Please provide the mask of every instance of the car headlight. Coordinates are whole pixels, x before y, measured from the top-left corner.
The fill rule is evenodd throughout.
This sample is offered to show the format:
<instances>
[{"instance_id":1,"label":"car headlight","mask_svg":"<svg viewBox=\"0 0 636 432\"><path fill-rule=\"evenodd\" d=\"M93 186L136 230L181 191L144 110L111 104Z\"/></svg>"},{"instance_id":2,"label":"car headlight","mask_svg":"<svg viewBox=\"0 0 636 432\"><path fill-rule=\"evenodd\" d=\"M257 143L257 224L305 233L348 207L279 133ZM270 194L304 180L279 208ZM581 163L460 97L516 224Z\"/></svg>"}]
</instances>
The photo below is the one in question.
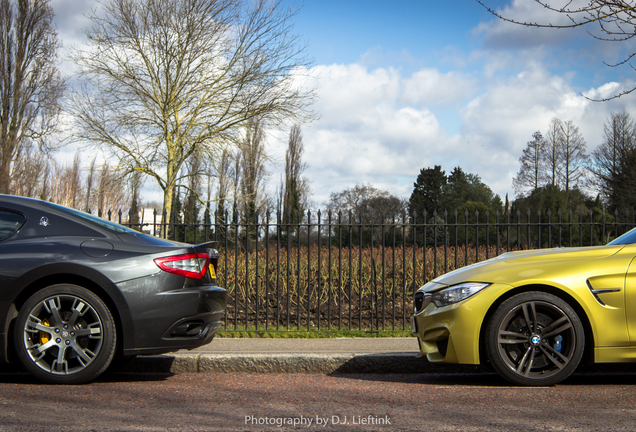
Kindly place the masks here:
<instances>
[{"instance_id":1,"label":"car headlight","mask_svg":"<svg viewBox=\"0 0 636 432\"><path fill-rule=\"evenodd\" d=\"M489 283L477 283L470 282L466 283L463 283L449 287L438 292L432 294L431 301L435 303L439 307L447 306L459 302L468 298L490 285Z\"/></svg>"}]
</instances>

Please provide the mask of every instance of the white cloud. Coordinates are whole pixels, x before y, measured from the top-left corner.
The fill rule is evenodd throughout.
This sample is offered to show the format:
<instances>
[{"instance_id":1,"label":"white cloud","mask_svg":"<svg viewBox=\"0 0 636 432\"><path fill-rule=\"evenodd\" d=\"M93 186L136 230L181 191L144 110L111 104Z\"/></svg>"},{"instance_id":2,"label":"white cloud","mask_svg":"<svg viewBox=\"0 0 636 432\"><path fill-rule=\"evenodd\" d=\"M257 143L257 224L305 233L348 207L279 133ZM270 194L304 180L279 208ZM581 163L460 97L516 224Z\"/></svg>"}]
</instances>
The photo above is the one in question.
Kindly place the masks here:
<instances>
[{"instance_id":1,"label":"white cloud","mask_svg":"<svg viewBox=\"0 0 636 432\"><path fill-rule=\"evenodd\" d=\"M591 152L601 141L604 122L612 111L628 110L634 107L626 99L604 104L591 102L573 88L568 78L553 74L540 61L528 61L523 69L512 75L498 74L479 81L472 76L455 72L444 73L428 67L405 77L396 69L368 69L357 64L320 66L313 70L320 93L316 108L323 116L313 124L304 128L305 159L309 166L305 174L311 179L315 202L320 205L329 199L329 193L340 191L357 183L370 183L407 199L420 169L440 164L448 173L457 165L465 171L479 175L503 199L506 193L513 197L511 182L518 169L518 158L535 131L545 132L552 117L573 121L581 130ZM451 133L442 126L439 117L446 109L437 110L438 105L452 106L460 122L459 133ZM610 83L586 93L587 97L612 94L618 87Z\"/></svg>"},{"instance_id":2,"label":"white cloud","mask_svg":"<svg viewBox=\"0 0 636 432\"><path fill-rule=\"evenodd\" d=\"M423 69L416 72L410 77L403 79L403 90L402 99L405 103L413 105L429 104L430 105L454 105L459 103L468 98L474 93L478 83L474 77L458 72L452 72L442 73L435 69Z\"/></svg>"},{"instance_id":3,"label":"white cloud","mask_svg":"<svg viewBox=\"0 0 636 432\"><path fill-rule=\"evenodd\" d=\"M566 26L572 23L566 14L552 11L533 1L521 0L513 0L510 4L495 10L499 15L516 23L502 20L493 16L492 20L480 23L473 31L473 35L482 37L485 46L493 48L508 48L523 49L540 46L551 45L561 45L578 36L587 36L585 28L562 29L540 28L515 24L520 23L561 26ZM574 11L578 5L584 6L581 0L568 1L550 3L557 8L567 6ZM488 1L484 2L488 5Z\"/></svg>"},{"instance_id":4,"label":"white cloud","mask_svg":"<svg viewBox=\"0 0 636 432\"><path fill-rule=\"evenodd\" d=\"M464 125L462 131L462 142L470 142L471 146L467 150L467 157L461 165L464 170L478 174L497 193L501 195L512 192L510 183L518 170L518 159L534 131L545 132L551 119L555 117L565 120L571 120L579 126L590 102L575 92L563 78L551 75L539 64L530 64L527 69L514 76L490 83L484 94L471 101L460 111Z\"/></svg>"},{"instance_id":5,"label":"white cloud","mask_svg":"<svg viewBox=\"0 0 636 432\"><path fill-rule=\"evenodd\" d=\"M414 179L421 168L430 165L435 157L443 153L443 144L450 140L435 116L425 105L429 102L437 103L440 96L444 96L447 103L458 99L452 90L444 93L443 89L451 85L461 88L466 85L453 74L445 75L433 70L424 70L404 79L398 70L381 68L370 70L357 64L345 65L318 66L312 71L317 78L320 95L315 108L322 117L309 127L304 128L305 156L309 166L306 174L312 182L315 200L319 203L325 202L331 192L339 191L358 183L371 183L400 195L409 196Z\"/></svg>"}]
</instances>

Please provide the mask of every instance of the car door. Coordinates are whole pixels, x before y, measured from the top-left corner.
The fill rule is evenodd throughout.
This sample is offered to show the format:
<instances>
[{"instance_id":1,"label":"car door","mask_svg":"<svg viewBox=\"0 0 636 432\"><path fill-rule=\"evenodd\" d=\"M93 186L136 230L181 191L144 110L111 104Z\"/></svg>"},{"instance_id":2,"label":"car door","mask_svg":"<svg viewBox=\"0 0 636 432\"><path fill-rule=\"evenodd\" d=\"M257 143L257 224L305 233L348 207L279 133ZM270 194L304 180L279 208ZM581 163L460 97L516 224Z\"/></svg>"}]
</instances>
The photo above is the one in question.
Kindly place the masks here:
<instances>
[{"instance_id":1,"label":"car door","mask_svg":"<svg viewBox=\"0 0 636 432\"><path fill-rule=\"evenodd\" d=\"M629 264L625 280L625 311L631 346L636 346L636 255Z\"/></svg>"}]
</instances>

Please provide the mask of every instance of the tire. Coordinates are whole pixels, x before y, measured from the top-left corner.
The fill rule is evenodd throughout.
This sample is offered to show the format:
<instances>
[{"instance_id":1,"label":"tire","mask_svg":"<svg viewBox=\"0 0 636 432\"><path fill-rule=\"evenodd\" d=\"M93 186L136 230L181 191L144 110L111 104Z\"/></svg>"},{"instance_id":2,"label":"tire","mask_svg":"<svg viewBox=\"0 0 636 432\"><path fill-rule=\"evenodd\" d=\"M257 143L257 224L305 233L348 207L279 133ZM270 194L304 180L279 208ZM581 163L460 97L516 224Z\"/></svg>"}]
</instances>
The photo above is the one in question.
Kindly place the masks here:
<instances>
[{"instance_id":1,"label":"tire","mask_svg":"<svg viewBox=\"0 0 636 432\"><path fill-rule=\"evenodd\" d=\"M557 296L543 292L526 292L512 297L502 303L487 323L485 344L487 356L494 369L504 378L516 385L546 386L555 384L567 378L579 365L584 351L585 341L585 333L580 318L569 304Z\"/></svg>"},{"instance_id":2,"label":"tire","mask_svg":"<svg viewBox=\"0 0 636 432\"><path fill-rule=\"evenodd\" d=\"M105 371L113 359L116 345L116 332L113 317L105 303L91 291L75 285L61 284L48 287L37 292L30 297L21 308L14 327L14 345L18 359L27 370L41 380L57 384L79 384L93 380Z\"/></svg>"}]
</instances>

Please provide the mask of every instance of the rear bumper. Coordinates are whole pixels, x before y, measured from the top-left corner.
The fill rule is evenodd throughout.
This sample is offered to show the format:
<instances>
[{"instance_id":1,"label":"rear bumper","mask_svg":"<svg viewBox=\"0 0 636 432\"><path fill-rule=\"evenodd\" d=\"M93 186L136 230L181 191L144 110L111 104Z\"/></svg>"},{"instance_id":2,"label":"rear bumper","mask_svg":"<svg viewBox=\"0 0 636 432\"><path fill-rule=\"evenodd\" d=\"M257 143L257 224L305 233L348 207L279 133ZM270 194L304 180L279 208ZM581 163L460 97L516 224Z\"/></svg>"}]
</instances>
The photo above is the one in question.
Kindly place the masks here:
<instances>
[{"instance_id":1,"label":"rear bumper","mask_svg":"<svg viewBox=\"0 0 636 432\"><path fill-rule=\"evenodd\" d=\"M160 354L185 349L193 349L209 343L213 338L220 327L225 308L227 294L225 289L215 286L204 286L196 288L185 288L153 294L144 301L138 313L134 313L132 307L132 333L124 329L125 336L123 351L124 356L143 354Z\"/></svg>"}]
</instances>

